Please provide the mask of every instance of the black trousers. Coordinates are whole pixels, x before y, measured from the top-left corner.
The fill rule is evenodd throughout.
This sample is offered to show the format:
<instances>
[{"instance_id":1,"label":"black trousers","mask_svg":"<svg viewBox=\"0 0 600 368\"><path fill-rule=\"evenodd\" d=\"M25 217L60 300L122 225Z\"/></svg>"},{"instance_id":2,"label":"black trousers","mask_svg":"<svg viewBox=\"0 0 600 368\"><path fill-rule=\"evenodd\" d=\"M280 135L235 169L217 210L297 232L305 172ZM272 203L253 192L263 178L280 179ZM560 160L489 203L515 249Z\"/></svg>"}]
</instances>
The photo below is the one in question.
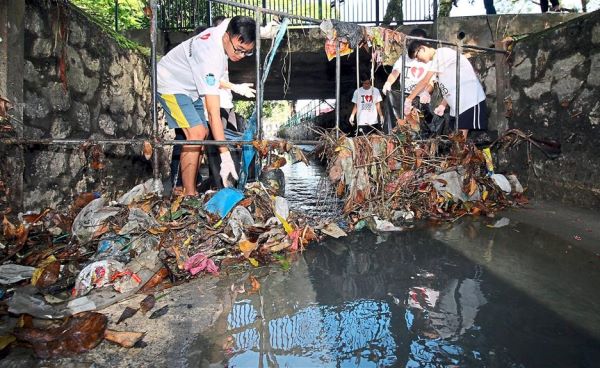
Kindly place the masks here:
<instances>
[{"instance_id":1,"label":"black trousers","mask_svg":"<svg viewBox=\"0 0 600 368\"><path fill-rule=\"evenodd\" d=\"M542 13L548 12L549 8L548 0L541 0L540 3ZM557 0L550 0L550 4L551 3L553 7L555 7L559 5L559 1Z\"/></svg>"}]
</instances>

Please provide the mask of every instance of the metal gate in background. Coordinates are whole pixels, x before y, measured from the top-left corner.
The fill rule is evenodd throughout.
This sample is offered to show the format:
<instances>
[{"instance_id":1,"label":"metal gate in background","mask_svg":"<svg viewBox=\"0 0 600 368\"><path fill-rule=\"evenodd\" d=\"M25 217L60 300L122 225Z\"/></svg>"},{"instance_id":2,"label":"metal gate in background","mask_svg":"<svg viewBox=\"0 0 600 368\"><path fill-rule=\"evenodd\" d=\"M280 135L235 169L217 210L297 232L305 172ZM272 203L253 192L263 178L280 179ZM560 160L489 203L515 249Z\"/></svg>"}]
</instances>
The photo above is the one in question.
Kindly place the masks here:
<instances>
[{"instance_id":1,"label":"metal gate in background","mask_svg":"<svg viewBox=\"0 0 600 368\"><path fill-rule=\"evenodd\" d=\"M388 8L402 4L403 23L428 23L436 20L439 0L340 0L340 13L339 20L368 25L378 25L386 23L385 18ZM253 11L229 5L200 0L159 0L158 26L163 30L192 30L199 26L208 24L213 17L221 15L228 17L239 15L253 16ZM330 19L335 18L335 0L236 0L236 2L282 12L297 16L318 19ZM291 25L300 26L310 24L294 18ZM397 20L388 20L388 24L398 24Z\"/></svg>"}]
</instances>

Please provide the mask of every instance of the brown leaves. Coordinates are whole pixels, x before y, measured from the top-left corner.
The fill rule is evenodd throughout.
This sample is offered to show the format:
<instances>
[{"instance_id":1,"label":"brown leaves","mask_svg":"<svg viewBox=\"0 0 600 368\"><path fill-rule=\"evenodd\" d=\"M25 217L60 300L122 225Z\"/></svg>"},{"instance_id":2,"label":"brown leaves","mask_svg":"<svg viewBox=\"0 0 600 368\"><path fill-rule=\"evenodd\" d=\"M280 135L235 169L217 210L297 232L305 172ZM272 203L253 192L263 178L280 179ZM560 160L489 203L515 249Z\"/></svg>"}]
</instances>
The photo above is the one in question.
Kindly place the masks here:
<instances>
[{"instance_id":1,"label":"brown leaves","mask_svg":"<svg viewBox=\"0 0 600 368\"><path fill-rule=\"evenodd\" d=\"M152 156L153 152L153 148L150 142L146 141L145 140L143 144L143 148L142 152L146 160L150 160Z\"/></svg>"},{"instance_id":2,"label":"brown leaves","mask_svg":"<svg viewBox=\"0 0 600 368\"><path fill-rule=\"evenodd\" d=\"M84 352L94 348L102 341L107 324L107 317L102 314L94 312L83 312L67 318L60 326L52 327L46 329L29 327L19 328L15 329L14 334L18 340L31 344L37 356L41 358L49 358L72 355Z\"/></svg>"},{"instance_id":3,"label":"brown leaves","mask_svg":"<svg viewBox=\"0 0 600 368\"><path fill-rule=\"evenodd\" d=\"M3 226L3 234L6 239L10 241L14 241L18 247L22 247L27 240L28 236L28 228L23 224L19 224L19 226L15 226L8 220L6 216L4 216L2 224Z\"/></svg>"},{"instance_id":4,"label":"brown leaves","mask_svg":"<svg viewBox=\"0 0 600 368\"><path fill-rule=\"evenodd\" d=\"M123 347L130 348L134 346L138 342L145 336L145 332L136 332L118 331L107 329L104 333L104 338L109 341L117 344Z\"/></svg>"},{"instance_id":5,"label":"brown leaves","mask_svg":"<svg viewBox=\"0 0 600 368\"><path fill-rule=\"evenodd\" d=\"M244 258L248 259L249 258L251 253L258 248L258 244L256 242L252 242L248 240L241 240L238 244L238 246L242 253L244 257Z\"/></svg>"},{"instance_id":6,"label":"brown leaves","mask_svg":"<svg viewBox=\"0 0 600 368\"><path fill-rule=\"evenodd\" d=\"M117 325L126 320L132 317L137 313L138 309L135 309L130 307L126 307L119 318L116 323Z\"/></svg>"},{"instance_id":7,"label":"brown leaves","mask_svg":"<svg viewBox=\"0 0 600 368\"><path fill-rule=\"evenodd\" d=\"M7 116L7 111L12 107L10 101L2 96L0 96L0 118L6 118Z\"/></svg>"}]
</instances>

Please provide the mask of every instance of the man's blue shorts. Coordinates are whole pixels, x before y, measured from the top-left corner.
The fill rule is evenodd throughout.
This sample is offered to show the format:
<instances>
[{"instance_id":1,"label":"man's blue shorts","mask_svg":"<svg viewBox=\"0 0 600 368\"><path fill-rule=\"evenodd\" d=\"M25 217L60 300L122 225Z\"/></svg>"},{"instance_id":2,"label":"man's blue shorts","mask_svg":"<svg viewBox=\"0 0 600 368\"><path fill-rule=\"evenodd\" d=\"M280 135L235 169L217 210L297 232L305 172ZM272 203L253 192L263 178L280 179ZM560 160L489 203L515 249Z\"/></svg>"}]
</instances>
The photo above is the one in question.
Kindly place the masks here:
<instances>
[{"instance_id":1,"label":"man's blue shorts","mask_svg":"<svg viewBox=\"0 0 600 368\"><path fill-rule=\"evenodd\" d=\"M204 111L204 105L202 99L200 98L193 102L189 96L182 94L163 94L157 93L157 98L164 110L167 120L169 128L189 128L200 125L208 127Z\"/></svg>"}]
</instances>

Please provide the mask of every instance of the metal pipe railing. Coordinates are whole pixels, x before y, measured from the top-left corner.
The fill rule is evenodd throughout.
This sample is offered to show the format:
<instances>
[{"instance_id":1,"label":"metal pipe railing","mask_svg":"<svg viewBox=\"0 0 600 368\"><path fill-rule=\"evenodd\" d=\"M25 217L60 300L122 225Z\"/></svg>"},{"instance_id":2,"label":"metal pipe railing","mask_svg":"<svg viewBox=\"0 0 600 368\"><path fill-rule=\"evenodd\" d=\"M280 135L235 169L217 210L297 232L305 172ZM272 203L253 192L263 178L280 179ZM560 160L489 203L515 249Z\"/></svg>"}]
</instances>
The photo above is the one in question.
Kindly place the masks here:
<instances>
[{"instance_id":1,"label":"metal pipe railing","mask_svg":"<svg viewBox=\"0 0 600 368\"><path fill-rule=\"evenodd\" d=\"M152 108L152 137L156 145L160 143L156 97L157 93L157 54L156 50L157 46L157 36L156 32L157 28L157 11L158 9L156 0L150 0L151 14L150 30L151 44L151 68L152 94L151 98ZM159 159L159 154L160 150L156 150L152 156L153 177L156 181L160 179L160 173L159 168L160 164Z\"/></svg>"}]
</instances>

